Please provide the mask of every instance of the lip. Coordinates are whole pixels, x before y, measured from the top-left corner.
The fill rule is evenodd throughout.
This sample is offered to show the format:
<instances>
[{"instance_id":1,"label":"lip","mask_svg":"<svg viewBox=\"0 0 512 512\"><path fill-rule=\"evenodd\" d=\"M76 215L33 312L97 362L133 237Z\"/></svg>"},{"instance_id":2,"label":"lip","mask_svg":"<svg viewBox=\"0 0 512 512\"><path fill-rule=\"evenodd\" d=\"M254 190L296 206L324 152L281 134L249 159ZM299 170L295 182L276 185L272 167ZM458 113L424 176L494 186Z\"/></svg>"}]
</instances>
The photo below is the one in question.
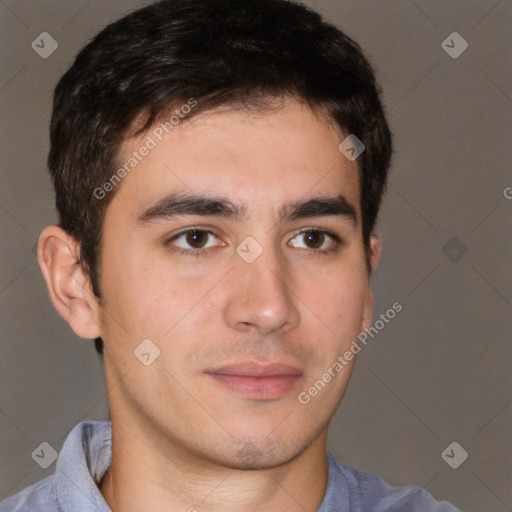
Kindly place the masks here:
<instances>
[{"instance_id":1,"label":"lip","mask_svg":"<svg viewBox=\"0 0 512 512\"><path fill-rule=\"evenodd\" d=\"M284 375L302 375L302 370L296 367L282 363L274 363L264 364L252 361L248 361L246 362L236 363L209 370L205 373L220 375L240 376L253 377L268 377Z\"/></svg>"},{"instance_id":2,"label":"lip","mask_svg":"<svg viewBox=\"0 0 512 512\"><path fill-rule=\"evenodd\" d=\"M287 364L281 363L262 364L256 362L250 361L229 365L206 371L205 373L226 389L242 397L263 400L275 399L287 394L297 386L302 378L303 372L298 368Z\"/></svg>"}]
</instances>

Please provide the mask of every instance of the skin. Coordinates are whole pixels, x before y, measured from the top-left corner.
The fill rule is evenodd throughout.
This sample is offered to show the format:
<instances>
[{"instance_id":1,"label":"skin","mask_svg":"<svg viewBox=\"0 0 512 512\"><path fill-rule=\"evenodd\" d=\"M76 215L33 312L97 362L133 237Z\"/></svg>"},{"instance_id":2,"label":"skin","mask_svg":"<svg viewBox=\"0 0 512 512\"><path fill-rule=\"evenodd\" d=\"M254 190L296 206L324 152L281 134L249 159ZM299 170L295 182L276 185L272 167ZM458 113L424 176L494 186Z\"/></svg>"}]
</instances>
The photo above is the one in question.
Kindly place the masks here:
<instances>
[{"instance_id":1,"label":"skin","mask_svg":"<svg viewBox=\"0 0 512 512\"><path fill-rule=\"evenodd\" d=\"M113 429L113 461L99 488L112 511L178 510L258 512L317 511L327 487L326 441L328 424L345 392L355 358L305 406L298 401L298 394L313 385L370 323L373 305L361 231L360 195L356 165L341 154L337 147L345 136L324 118L295 99L288 99L281 109L260 113L220 109L200 114L178 125L124 178L106 212L103 230L100 286L104 299L100 305L77 261L78 244L58 227L49 225L40 236L39 260L54 306L81 338L103 337L106 381ZM240 361L281 362L300 368L302 375L293 390L275 398L246 398L204 373L209 369ZM221 195L245 207L245 216L238 218L186 214L139 223L137 218L167 195L179 192ZM328 215L282 220L283 206L298 201L342 194L356 210L355 223L347 216ZM136 347L147 337L161 350L158 358L147 367L133 354ZM254 238L264 251L253 263L246 263L235 250L248 235ZM213 230L203 248L195 249L186 236L169 240L189 228ZM304 228L328 230L341 238L341 246L317 234L318 245L297 232ZM123 162L144 143L145 136L125 140L118 161ZM370 262L373 270L380 256L380 241L372 236ZM203 252L200 256L175 252L171 248Z\"/></svg>"}]
</instances>

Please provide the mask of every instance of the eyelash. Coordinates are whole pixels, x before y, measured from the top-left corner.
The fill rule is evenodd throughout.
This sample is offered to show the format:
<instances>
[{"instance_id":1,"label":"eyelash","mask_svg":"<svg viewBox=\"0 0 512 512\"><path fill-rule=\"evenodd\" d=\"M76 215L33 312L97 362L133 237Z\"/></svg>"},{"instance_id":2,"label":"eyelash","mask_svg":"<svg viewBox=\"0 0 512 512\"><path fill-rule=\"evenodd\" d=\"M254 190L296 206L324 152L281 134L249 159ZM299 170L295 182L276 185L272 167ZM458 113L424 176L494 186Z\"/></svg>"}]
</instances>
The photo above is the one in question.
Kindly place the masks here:
<instances>
[{"instance_id":1,"label":"eyelash","mask_svg":"<svg viewBox=\"0 0 512 512\"><path fill-rule=\"evenodd\" d=\"M212 248L200 249L185 249L175 246L171 248L172 242L173 242L191 232L196 232L205 233L209 235L217 236L215 232L205 228L190 228L181 232L166 240L164 244L169 250L175 253L183 255L197 257L205 255ZM330 238L333 242L333 247L325 250L317 249L303 249L303 250L327 255L337 251L343 243L340 237L334 233L323 229L315 228L304 228L289 239L292 240L298 236L309 232L313 232L317 234L321 234Z\"/></svg>"}]
</instances>

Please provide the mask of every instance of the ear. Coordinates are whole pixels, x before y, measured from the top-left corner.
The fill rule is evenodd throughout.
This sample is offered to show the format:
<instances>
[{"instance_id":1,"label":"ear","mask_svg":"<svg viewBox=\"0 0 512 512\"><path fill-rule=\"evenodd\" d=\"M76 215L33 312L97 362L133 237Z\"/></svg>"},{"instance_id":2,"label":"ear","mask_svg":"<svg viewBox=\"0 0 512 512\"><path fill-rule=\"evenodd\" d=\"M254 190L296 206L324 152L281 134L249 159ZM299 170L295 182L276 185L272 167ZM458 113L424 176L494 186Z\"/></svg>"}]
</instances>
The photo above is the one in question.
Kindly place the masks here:
<instances>
[{"instance_id":1,"label":"ear","mask_svg":"<svg viewBox=\"0 0 512 512\"><path fill-rule=\"evenodd\" d=\"M381 245L381 241L377 235L372 234L370 238L370 253L369 255L371 271L370 273L373 272L377 265L380 258L382 249ZM368 329L371 325L371 321L373 312L374 304L374 298L369 288L364 306L363 313L361 332Z\"/></svg>"},{"instance_id":2,"label":"ear","mask_svg":"<svg viewBox=\"0 0 512 512\"><path fill-rule=\"evenodd\" d=\"M48 288L51 301L58 312L69 324L73 331L82 338L93 339L101 336L99 326L99 320L97 299L93 294L88 277L83 271L79 262L79 245L77 241L58 226L49 226L40 234L37 251L39 264Z\"/></svg>"}]
</instances>

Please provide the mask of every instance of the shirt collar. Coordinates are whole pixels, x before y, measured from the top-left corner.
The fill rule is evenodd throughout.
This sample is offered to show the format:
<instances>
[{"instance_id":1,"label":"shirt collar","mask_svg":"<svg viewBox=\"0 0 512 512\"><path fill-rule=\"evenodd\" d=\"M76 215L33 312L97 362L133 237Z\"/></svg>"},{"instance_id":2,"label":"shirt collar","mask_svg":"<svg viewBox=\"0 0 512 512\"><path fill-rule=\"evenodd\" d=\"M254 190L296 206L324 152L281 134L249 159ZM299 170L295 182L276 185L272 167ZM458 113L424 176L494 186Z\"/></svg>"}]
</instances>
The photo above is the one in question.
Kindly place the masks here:
<instances>
[{"instance_id":1,"label":"shirt collar","mask_svg":"<svg viewBox=\"0 0 512 512\"><path fill-rule=\"evenodd\" d=\"M83 422L75 426L68 436L59 455L56 470L56 486L58 498L62 509L71 512L111 512L100 491L98 485L109 467L112 459L112 435L110 422Z\"/></svg>"}]
</instances>

